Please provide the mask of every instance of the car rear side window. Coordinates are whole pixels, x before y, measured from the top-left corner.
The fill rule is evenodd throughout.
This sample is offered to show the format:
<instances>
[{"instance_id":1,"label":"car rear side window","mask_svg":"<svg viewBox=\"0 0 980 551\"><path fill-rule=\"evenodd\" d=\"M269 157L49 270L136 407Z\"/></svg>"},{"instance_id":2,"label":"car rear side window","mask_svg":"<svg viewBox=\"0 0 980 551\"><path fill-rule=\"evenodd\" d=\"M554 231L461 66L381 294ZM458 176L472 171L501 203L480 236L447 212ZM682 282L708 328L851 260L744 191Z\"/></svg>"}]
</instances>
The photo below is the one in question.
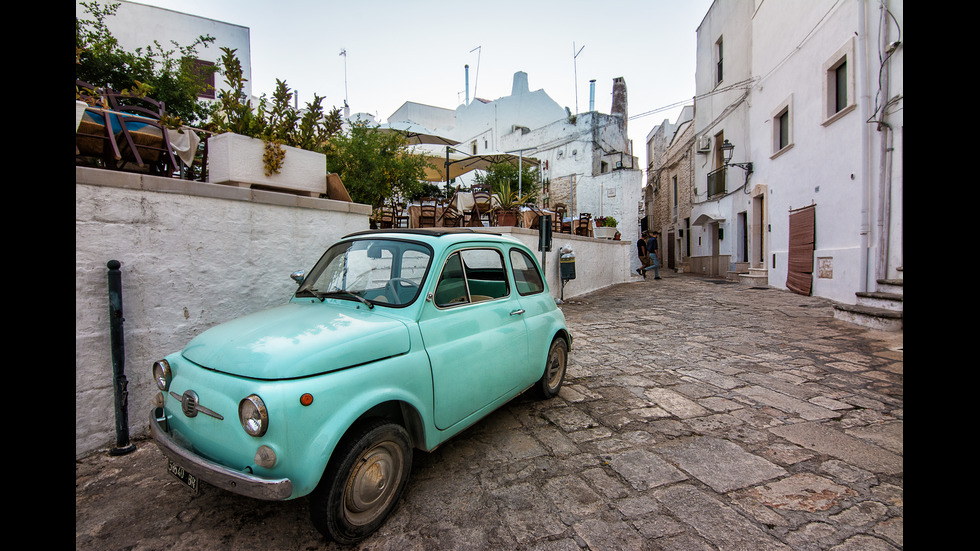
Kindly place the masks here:
<instances>
[{"instance_id":1,"label":"car rear side window","mask_svg":"<svg viewBox=\"0 0 980 551\"><path fill-rule=\"evenodd\" d=\"M533 259L528 256L525 252L518 249L511 249L510 254L511 263L516 287L519 294L524 296L543 292L545 287L540 273Z\"/></svg>"},{"instance_id":2,"label":"car rear side window","mask_svg":"<svg viewBox=\"0 0 980 551\"><path fill-rule=\"evenodd\" d=\"M466 249L452 254L445 264L435 291L434 301L437 306L444 307L496 299L508 296L510 291L502 256L496 249Z\"/></svg>"}]
</instances>

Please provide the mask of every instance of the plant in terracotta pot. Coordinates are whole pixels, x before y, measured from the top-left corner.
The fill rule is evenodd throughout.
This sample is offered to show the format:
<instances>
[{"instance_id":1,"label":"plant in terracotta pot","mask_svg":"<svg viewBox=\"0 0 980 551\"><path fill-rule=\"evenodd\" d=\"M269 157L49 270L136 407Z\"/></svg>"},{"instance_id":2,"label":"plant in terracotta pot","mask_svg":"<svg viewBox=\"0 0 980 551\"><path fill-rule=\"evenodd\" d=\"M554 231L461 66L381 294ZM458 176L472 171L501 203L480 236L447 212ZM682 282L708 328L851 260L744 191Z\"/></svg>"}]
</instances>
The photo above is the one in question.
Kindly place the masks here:
<instances>
[{"instance_id":1,"label":"plant in terracotta pot","mask_svg":"<svg viewBox=\"0 0 980 551\"><path fill-rule=\"evenodd\" d=\"M526 163L520 171L517 166L504 162L492 165L486 169L485 173L477 174L474 179L477 184L489 184L492 193L497 197L495 206L497 221L497 225L504 226L508 225L517 226L519 218L519 207L531 203L537 195L540 188L538 171Z\"/></svg>"}]
</instances>

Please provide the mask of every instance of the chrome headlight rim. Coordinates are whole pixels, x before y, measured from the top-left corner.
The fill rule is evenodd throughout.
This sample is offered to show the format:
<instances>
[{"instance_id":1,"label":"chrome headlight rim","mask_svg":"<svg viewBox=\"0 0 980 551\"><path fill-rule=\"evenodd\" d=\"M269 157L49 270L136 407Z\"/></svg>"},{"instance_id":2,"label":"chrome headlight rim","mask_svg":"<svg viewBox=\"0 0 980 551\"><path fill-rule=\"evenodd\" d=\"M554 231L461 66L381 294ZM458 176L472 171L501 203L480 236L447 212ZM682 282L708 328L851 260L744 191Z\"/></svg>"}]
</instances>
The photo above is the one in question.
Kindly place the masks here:
<instances>
[{"instance_id":1,"label":"chrome headlight rim","mask_svg":"<svg viewBox=\"0 0 980 551\"><path fill-rule=\"evenodd\" d=\"M239 419L242 427L248 435L255 437L260 437L264 435L268 429L269 423L269 419L268 412L264 403L258 395L252 394L242 400L239 405Z\"/></svg>"},{"instance_id":2,"label":"chrome headlight rim","mask_svg":"<svg viewBox=\"0 0 980 551\"><path fill-rule=\"evenodd\" d=\"M170 385L172 381L172 371L169 362L165 359L154 362L152 370L153 378L156 385L160 390L165 392L169 390Z\"/></svg>"}]
</instances>

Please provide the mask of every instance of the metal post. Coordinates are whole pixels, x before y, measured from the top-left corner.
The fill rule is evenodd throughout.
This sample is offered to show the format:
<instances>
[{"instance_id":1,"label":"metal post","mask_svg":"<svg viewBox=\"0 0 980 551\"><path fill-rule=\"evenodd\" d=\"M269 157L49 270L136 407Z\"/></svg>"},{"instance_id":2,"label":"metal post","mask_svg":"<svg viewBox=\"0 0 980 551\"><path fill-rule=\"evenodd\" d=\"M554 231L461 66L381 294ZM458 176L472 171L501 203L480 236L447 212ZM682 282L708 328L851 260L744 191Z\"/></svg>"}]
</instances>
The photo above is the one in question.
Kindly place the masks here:
<instances>
[{"instance_id":1,"label":"metal post","mask_svg":"<svg viewBox=\"0 0 980 551\"><path fill-rule=\"evenodd\" d=\"M116 447L110 450L110 455L122 455L127 454L135 450L135 446L130 443L129 434L127 404L128 399L127 382L124 372L124 366L123 313L122 306L120 262L116 260L111 260L106 264L109 269L108 276L110 335L110 340L113 370L113 377L115 412Z\"/></svg>"}]
</instances>

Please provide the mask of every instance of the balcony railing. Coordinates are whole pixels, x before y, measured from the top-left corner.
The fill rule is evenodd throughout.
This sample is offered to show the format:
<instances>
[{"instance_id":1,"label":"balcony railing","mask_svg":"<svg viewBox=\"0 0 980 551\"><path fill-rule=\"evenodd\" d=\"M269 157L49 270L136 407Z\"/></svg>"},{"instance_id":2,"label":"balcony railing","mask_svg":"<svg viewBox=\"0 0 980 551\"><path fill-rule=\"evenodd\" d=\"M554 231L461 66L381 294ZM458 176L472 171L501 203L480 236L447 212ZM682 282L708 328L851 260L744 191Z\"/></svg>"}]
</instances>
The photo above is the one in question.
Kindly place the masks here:
<instances>
[{"instance_id":1,"label":"balcony railing","mask_svg":"<svg viewBox=\"0 0 980 551\"><path fill-rule=\"evenodd\" d=\"M707 193L709 199L726 194L726 183L727 167L723 167L708 173L707 178Z\"/></svg>"}]
</instances>

